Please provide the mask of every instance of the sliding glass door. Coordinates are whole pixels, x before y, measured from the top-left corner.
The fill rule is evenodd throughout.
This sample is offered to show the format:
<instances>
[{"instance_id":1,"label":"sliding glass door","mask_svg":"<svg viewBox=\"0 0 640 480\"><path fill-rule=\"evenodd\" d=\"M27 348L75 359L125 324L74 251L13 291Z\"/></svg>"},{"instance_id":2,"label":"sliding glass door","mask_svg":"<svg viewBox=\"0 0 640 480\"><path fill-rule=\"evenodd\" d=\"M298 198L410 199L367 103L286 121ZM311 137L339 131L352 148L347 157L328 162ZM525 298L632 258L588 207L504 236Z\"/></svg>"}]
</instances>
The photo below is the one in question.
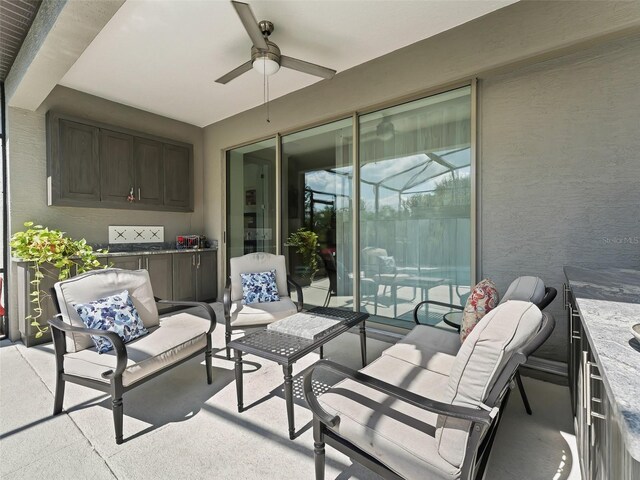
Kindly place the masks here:
<instances>
[{"instance_id":1,"label":"sliding glass door","mask_svg":"<svg viewBox=\"0 0 640 480\"><path fill-rule=\"evenodd\" d=\"M276 143L275 138L227 151L227 259L258 251L276 253L275 235L276 229Z\"/></svg>"},{"instance_id":2,"label":"sliding glass door","mask_svg":"<svg viewBox=\"0 0 640 480\"><path fill-rule=\"evenodd\" d=\"M359 115L227 151L227 258L260 251L285 254L290 275L303 286L306 307L322 305L369 312L371 320L406 326L412 322L412 310L422 299L463 304L473 281L471 264L474 258L472 178L472 86L459 88L370 113ZM442 321L443 309L433 306L420 312L421 321L436 324ZM357 149L354 148L354 129L357 136ZM276 211L277 194L279 198L280 211ZM359 290L358 298L354 298L354 289Z\"/></svg>"},{"instance_id":3,"label":"sliding glass door","mask_svg":"<svg viewBox=\"0 0 640 480\"><path fill-rule=\"evenodd\" d=\"M305 305L310 306L328 305L353 310L353 286L352 266L353 224L352 220L353 196L353 121L349 118L282 137L282 224L283 252L287 257L290 272L295 280L303 286ZM318 240L317 246L313 247L314 239Z\"/></svg>"},{"instance_id":4,"label":"sliding glass door","mask_svg":"<svg viewBox=\"0 0 640 480\"><path fill-rule=\"evenodd\" d=\"M460 303L460 296L468 292L471 279L471 86L458 89L359 117L360 231L361 309L375 315L399 321L410 321L414 306L420 301L429 299L455 303ZM430 310L433 324L441 321L442 316L437 307Z\"/></svg>"}]
</instances>

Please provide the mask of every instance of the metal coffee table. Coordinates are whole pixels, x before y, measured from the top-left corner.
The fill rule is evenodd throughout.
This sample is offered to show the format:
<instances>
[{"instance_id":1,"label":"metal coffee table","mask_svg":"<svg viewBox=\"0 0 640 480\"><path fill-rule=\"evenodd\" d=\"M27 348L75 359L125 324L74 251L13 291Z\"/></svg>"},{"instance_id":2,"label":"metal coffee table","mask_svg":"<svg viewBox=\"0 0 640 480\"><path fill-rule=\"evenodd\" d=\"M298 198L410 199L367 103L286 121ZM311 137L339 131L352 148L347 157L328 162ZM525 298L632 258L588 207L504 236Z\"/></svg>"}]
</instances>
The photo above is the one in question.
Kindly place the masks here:
<instances>
[{"instance_id":1,"label":"metal coffee table","mask_svg":"<svg viewBox=\"0 0 640 480\"><path fill-rule=\"evenodd\" d=\"M365 321L369 315L365 313L352 312L333 308L318 307L308 310L310 314L327 316L345 321L315 340L311 340L266 329L248 334L236 340L229 342L228 346L235 351L235 373L238 407L238 412L243 412L243 398L242 357L243 353L251 354L277 363L282 366L284 375L284 388L288 420L289 438L294 440L295 432L293 410L293 399L292 378L293 364L298 360L318 348L322 349L324 344L359 324L361 351L363 368L366 364L366 342Z\"/></svg>"}]
</instances>

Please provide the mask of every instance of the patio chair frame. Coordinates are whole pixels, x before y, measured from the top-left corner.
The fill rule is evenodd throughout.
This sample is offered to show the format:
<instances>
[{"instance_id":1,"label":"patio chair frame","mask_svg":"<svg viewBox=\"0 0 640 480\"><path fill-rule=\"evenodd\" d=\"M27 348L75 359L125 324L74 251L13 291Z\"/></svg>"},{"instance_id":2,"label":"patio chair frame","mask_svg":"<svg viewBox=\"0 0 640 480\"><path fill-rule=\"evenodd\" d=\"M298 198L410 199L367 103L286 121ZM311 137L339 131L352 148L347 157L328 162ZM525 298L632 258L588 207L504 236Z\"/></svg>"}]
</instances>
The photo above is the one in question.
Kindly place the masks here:
<instances>
[{"instance_id":1,"label":"patio chair frame","mask_svg":"<svg viewBox=\"0 0 640 480\"><path fill-rule=\"evenodd\" d=\"M542 323L536 335L518 351L514 353L497 378L484 404L492 411L452 405L421 396L370 376L326 360L322 360L313 365L304 377L303 392L306 400L313 413L313 427L315 470L315 480L323 480L325 468L325 443L378 474L384 478L396 480L403 478L372 456L336 433L331 428L340 422L339 414L334 416L324 410L313 392L312 383L312 375L316 369L328 370L333 372L417 407L441 415L445 415L471 421L471 428L460 476L460 480L477 480L483 477L497 429L509 397L511 386L519 367L526 362L528 356L546 341L555 327L555 319L549 314L542 311Z\"/></svg>"},{"instance_id":2,"label":"patio chair frame","mask_svg":"<svg viewBox=\"0 0 640 480\"><path fill-rule=\"evenodd\" d=\"M206 346L183 358L143 378L128 386L123 385L122 375L127 367L128 357L126 346L121 337L114 332L72 326L60 319L63 314L59 313L47 322L52 326L52 337L54 346L56 366L56 382L54 398L53 416L62 413L65 388L66 381L98 390L110 394L114 424L116 444L123 444L123 394L175 367L204 353L207 378L207 383L212 385L212 333L217 325L215 312L209 304L202 302L165 300L155 297L156 303L188 307L199 307L205 310L211 323L210 327L206 334ZM66 341L66 333L106 337L113 345L113 349L116 355L116 368L107 370L101 374L102 378L109 380L109 383L65 373L64 368L64 356L67 352ZM57 312L61 311L55 290L51 289L53 302Z\"/></svg>"}]
</instances>

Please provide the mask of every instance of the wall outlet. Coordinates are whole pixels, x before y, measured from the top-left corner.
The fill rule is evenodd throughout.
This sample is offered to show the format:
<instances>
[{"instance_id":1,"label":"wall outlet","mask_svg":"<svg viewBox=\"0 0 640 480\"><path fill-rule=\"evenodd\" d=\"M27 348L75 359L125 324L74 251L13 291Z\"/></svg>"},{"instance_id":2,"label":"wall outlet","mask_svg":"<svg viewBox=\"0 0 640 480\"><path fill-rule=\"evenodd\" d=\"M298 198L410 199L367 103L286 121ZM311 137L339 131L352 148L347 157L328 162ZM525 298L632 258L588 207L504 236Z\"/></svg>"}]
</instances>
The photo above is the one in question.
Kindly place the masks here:
<instances>
[{"instance_id":1,"label":"wall outlet","mask_svg":"<svg viewBox=\"0 0 640 480\"><path fill-rule=\"evenodd\" d=\"M164 226L108 226L109 234L108 236L110 244L135 243L164 243Z\"/></svg>"}]
</instances>

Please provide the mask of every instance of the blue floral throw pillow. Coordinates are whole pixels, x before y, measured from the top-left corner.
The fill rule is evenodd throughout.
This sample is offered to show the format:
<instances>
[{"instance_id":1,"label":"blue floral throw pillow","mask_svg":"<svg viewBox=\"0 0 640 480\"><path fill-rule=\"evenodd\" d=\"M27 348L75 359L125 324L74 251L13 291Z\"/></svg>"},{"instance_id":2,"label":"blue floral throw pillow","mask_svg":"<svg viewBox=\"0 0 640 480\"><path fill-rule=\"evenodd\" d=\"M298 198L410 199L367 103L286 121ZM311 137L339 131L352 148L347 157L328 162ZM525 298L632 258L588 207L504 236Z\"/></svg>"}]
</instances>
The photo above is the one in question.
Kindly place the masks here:
<instances>
[{"instance_id":1,"label":"blue floral throw pillow","mask_svg":"<svg viewBox=\"0 0 640 480\"><path fill-rule=\"evenodd\" d=\"M280 300L275 277L275 270L256 273L241 273L242 286L243 290L243 295L242 304L276 302Z\"/></svg>"},{"instance_id":2,"label":"blue floral throw pillow","mask_svg":"<svg viewBox=\"0 0 640 480\"><path fill-rule=\"evenodd\" d=\"M89 328L115 332L122 338L125 343L148 333L126 289L122 293L96 300L86 304L73 304L73 306L85 324ZM91 336L100 355L113 349L113 344L106 337Z\"/></svg>"}]
</instances>

